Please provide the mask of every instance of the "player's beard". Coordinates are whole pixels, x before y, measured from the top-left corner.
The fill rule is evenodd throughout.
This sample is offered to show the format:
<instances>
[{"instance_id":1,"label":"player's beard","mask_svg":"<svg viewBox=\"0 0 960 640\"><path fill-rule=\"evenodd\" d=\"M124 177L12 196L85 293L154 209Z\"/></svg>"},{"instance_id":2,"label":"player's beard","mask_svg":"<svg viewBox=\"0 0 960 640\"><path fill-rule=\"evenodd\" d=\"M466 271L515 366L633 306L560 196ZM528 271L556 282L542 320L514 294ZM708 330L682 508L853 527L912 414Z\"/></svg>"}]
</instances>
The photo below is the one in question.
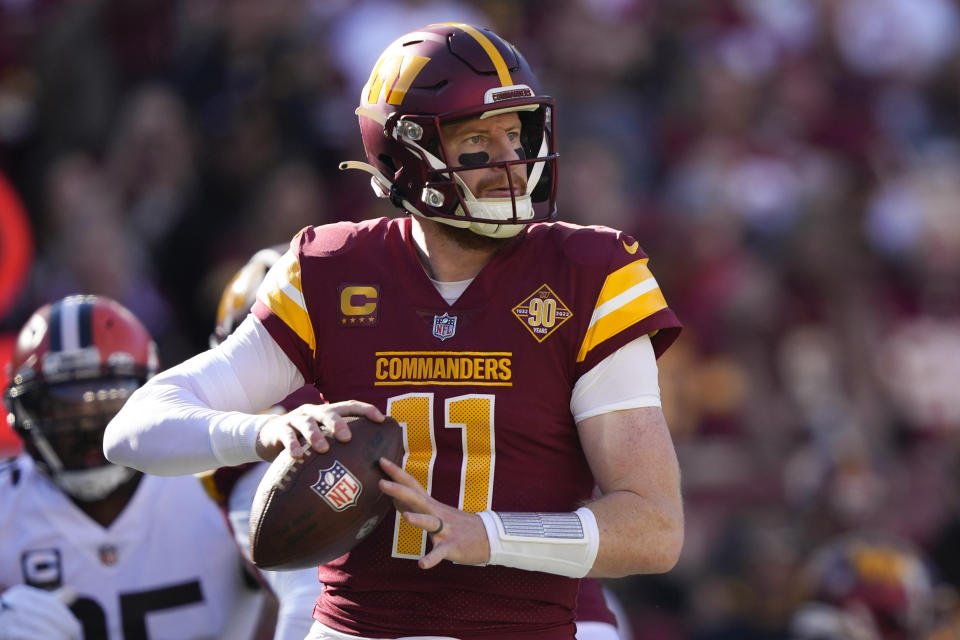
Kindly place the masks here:
<instances>
[{"instance_id":1,"label":"player's beard","mask_svg":"<svg viewBox=\"0 0 960 640\"><path fill-rule=\"evenodd\" d=\"M495 238L486 236L466 228L461 228L441 223L440 226L444 235L455 242L461 249L496 253L515 240L516 236L505 238ZM483 194L489 189L506 187L510 184L514 189L516 193L524 193L526 189L526 177L522 169L511 169L511 183L507 182L504 176L494 175L478 182L474 187L477 193ZM498 221L491 220L490 224L497 224Z\"/></svg>"}]
</instances>

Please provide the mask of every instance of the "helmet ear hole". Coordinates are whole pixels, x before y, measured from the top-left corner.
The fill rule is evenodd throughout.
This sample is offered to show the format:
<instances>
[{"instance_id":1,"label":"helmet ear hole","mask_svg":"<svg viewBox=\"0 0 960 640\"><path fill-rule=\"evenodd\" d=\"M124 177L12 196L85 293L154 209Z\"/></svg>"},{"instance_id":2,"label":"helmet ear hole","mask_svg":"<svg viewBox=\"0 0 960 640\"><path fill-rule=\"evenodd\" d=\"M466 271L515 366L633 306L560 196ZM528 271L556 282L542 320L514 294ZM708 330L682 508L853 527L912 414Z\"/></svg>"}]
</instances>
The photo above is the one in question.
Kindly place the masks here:
<instances>
[{"instance_id":1,"label":"helmet ear hole","mask_svg":"<svg viewBox=\"0 0 960 640\"><path fill-rule=\"evenodd\" d=\"M527 158L534 158L539 157L545 131L543 107L534 112L518 112L522 125L520 137L520 141Z\"/></svg>"},{"instance_id":2,"label":"helmet ear hole","mask_svg":"<svg viewBox=\"0 0 960 640\"><path fill-rule=\"evenodd\" d=\"M397 169L392 157L384 153L382 153L377 156L377 158L385 167L389 169L391 173L396 174Z\"/></svg>"},{"instance_id":3,"label":"helmet ear hole","mask_svg":"<svg viewBox=\"0 0 960 640\"><path fill-rule=\"evenodd\" d=\"M552 172L548 171L543 171L537 184L529 196L533 202L542 202L546 201L550 198L552 191Z\"/></svg>"}]
</instances>

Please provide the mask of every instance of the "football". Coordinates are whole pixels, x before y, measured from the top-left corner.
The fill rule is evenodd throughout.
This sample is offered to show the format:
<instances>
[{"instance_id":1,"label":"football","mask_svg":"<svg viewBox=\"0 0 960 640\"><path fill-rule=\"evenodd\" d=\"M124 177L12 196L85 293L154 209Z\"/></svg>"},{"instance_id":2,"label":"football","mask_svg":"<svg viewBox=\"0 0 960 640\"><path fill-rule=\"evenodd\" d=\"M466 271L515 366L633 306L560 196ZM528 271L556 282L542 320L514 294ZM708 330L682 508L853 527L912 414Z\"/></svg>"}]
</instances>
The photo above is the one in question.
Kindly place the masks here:
<instances>
[{"instance_id":1,"label":"football","mask_svg":"<svg viewBox=\"0 0 960 640\"><path fill-rule=\"evenodd\" d=\"M361 417L347 417L353 438L345 444L328 437L329 450L322 454L308 448L302 457L294 458L285 450L273 461L260 482L252 504L250 518L250 540L252 561L259 568L273 570L290 570L317 566L339 557L349 551L373 530L393 507L392 499L381 492L377 480L387 477L378 464L380 456L402 464L403 446L402 428L389 416L383 423L376 423Z\"/></svg>"}]
</instances>

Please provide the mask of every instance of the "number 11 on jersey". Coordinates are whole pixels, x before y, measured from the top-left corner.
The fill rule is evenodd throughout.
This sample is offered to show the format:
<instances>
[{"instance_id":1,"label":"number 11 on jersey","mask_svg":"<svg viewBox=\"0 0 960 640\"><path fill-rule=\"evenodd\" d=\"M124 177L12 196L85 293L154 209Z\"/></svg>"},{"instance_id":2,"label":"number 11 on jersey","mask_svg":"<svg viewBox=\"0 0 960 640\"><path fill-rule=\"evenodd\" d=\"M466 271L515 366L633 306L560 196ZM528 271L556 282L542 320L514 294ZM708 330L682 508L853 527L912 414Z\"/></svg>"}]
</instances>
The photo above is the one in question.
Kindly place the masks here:
<instances>
[{"instance_id":1,"label":"number 11 on jersey","mask_svg":"<svg viewBox=\"0 0 960 640\"><path fill-rule=\"evenodd\" d=\"M495 453L494 422L494 396L490 394L469 394L446 399L443 408L442 427L461 430L462 463L459 484L459 508L468 512L478 512L490 508L494 475ZM437 455L433 393L413 393L388 398L387 413L399 422L403 429L405 450L403 468L415 478L428 493L432 493L433 475ZM419 559L425 553L427 533L397 517L395 526L392 557Z\"/></svg>"}]
</instances>

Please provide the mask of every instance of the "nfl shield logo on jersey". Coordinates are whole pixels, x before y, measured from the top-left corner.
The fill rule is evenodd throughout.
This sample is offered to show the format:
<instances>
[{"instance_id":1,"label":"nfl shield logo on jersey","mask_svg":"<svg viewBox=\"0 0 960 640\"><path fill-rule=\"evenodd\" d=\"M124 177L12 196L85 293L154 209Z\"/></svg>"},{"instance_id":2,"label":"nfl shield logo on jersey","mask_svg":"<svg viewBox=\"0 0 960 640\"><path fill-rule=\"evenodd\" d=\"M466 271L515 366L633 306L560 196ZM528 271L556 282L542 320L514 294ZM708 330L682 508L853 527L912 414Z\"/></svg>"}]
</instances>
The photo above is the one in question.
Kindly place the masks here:
<instances>
[{"instance_id":1,"label":"nfl shield logo on jersey","mask_svg":"<svg viewBox=\"0 0 960 640\"><path fill-rule=\"evenodd\" d=\"M433 325L433 335L442 341L454 336L456 330L457 316L451 316L446 312L442 315L435 315Z\"/></svg>"},{"instance_id":2,"label":"nfl shield logo on jersey","mask_svg":"<svg viewBox=\"0 0 960 640\"><path fill-rule=\"evenodd\" d=\"M101 563L107 566L112 566L118 561L118 551L116 546L108 544L103 544L98 549L98 553Z\"/></svg>"},{"instance_id":3,"label":"nfl shield logo on jersey","mask_svg":"<svg viewBox=\"0 0 960 640\"><path fill-rule=\"evenodd\" d=\"M320 470L318 481L310 487L327 502L335 511L341 511L356 504L362 490L362 486L355 476L341 463L337 459L331 467Z\"/></svg>"}]
</instances>

